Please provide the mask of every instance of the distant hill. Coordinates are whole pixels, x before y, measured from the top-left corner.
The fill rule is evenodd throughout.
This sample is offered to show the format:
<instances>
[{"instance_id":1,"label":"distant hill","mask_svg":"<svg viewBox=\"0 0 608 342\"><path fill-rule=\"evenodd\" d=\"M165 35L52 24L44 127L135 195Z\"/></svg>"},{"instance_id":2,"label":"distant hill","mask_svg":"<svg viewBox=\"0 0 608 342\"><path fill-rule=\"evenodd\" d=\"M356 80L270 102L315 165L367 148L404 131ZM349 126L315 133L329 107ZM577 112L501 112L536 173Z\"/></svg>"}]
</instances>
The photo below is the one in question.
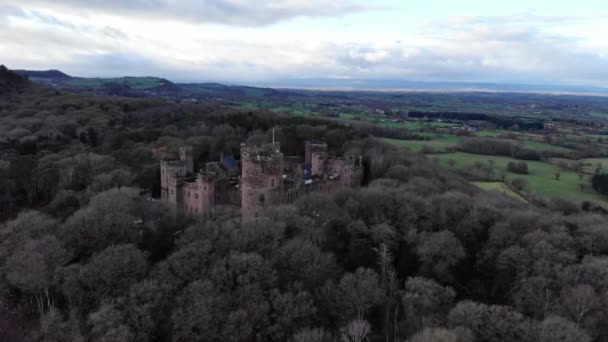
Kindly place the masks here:
<instances>
[{"instance_id":1,"label":"distant hill","mask_svg":"<svg viewBox=\"0 0 608 342\"><path fill-rule=\"evenodd\" d=\"M166 79L155 77L131 77L109 78L95 78L73 77L59 70L34 71L30 70L13 70L14 73L26 77L32 81L52 86L57 89L79 92L85 92L94 93L100 95L113 95L135 97L143 97L153 95L161 95L174 94L183 91L181 87Z\"/></svg>"},{"instance_id":2,"label":"distant hill","mask_svg":"<svg viewBox=\"0 0 608 342\"><path fill-rule=\"evenodd\" d=\"M277 90L270 88L250 87L246 86L224 85L216 83L180 83L179 86L186 92L195 97L199 96L218 97L228 98L233 97L257 99L278 94Z\"/></svg>"},{"instance_id":3,"label":"distant hill","mask_svg":"<svg viewBox=\"0 0 608 342\"><path fill-rule=\"evenodd\" d=\"M0 65L0 94L5 95L3 94L18 92L22 91L28 84L27 79L20 75L14 72L7 69L4 65Z\"/></svg>"},{"instance_id":4,"label":"distant hill","mask_svg":"<svg viewBox=\"0 0 608 342\"><path fill-rule=\"evenodd\" d=\"M74 77L62 82L63 87L75 90L103 91L121 88L135 92L172 92L181 91L180 87L168 80L156 77L132 77L110 78L88 78Z\"/></svg>"},{"instance_id":5,"label":"distant hill","mask_svg":"<svg viewBox=\"0 0 608 342\"><path fill-rule=\"evenodd\" d=\"M29 70L14 70L12 71L22 76L25 76L31 79L47 79L64 80L72 78L72 77L58 70L35 71Z\"/></svg>"},{"instance_id":6,"label":"distant hill","mask_svg":"<svg viewBox=\"0 0 608 342\"><path fill-rule=\"evenodd\" d=\"M36 71L26 70L13 70L18 74L28 78L34 82L52 86L57 89L78 92L84 92L102 95L137 97L158 96L180 100L220 99L226 101L249 99L260 99L266 97L276 96L279 91L269 88L262 88L242 86L232 86L213 83L174 83L166 79L157 77L136 77L96 78L74 77L58 70Z\"/></svg>"}]
</instances>

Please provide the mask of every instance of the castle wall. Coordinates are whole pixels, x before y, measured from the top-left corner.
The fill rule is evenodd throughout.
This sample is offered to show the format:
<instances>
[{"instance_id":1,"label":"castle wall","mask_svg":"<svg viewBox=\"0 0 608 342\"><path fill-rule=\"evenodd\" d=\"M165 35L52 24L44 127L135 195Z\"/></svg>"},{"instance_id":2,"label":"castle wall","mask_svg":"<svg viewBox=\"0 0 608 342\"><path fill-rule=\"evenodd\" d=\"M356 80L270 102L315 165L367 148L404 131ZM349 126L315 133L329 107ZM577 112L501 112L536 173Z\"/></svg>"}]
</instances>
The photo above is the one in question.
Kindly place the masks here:
<instances>
[{"instance_id":1,"label":"castle wall","mask_svg":"<svg viewBox=\"0 0 608 342\"><path fill-rule=\"evenodd\" d=\"M331 191L337 190L338 188L345 187L356 187L360 186L362 178L362 167L358 163L357 159L352 157L346 158L330 158L327 162L327 175L326 179L328 183L332 183L334 185L326 187Z\"/></svg>"},{"instance_id":2,"label":"castle wall","mask_svg":"<svg viewBox=\"0 0 608 342\"><path fill-rule=\"evenodd\" d=\"M199 175L195 182L186 182L184 188L184 213L191 215L210 215L215 204L215 180L213 176Z\"/></svg>"},{"instance_id":3,"label":"castle wall","mask_svg":"<svg viewBox=\"0 0 608 342\"><path fill-rule=\"evenodd\" d=\"M327 152L321 151L315 151L311 152L311 176L314 176L321 177L325 174L326 168L327 156Z\"/></svg>"},{"instance_id":4,"label":"castle wall","mask_svg":"<svg viewBox=\"0 0 608 342\"><path fill-rule=\"evenodd\" d=\"M215 205L231 205L241 207L241 194L240 183L238 179L232 178L225 178L216 180L215 185Z\"/></svg>"},{"instance_id":5,"label":"castle wall","mask_svg":"<svg viewBox=\"0 0 608 342\"><path fill-rule=\"evenodd\" d=\"M311 141L307 141L306 143L305 141L305 164L310 165L312 165L313 159L313 153L316 152L321 153L325 153L326 156L328 152L328 148L326 143L322 142Z\"/></svg>"},{"instance_id":6,"label":"castle wall","mask_svg":"<svg viewBox=\"0 0 608 342\"><path fill-rule=\"evenodd\" d=\"M193 147L191 146L183 146L185 147L180 147L179 151L180 153L180 159L184 164L186 173L194 174L194 158Z\"/></svg>"}]
</instances>

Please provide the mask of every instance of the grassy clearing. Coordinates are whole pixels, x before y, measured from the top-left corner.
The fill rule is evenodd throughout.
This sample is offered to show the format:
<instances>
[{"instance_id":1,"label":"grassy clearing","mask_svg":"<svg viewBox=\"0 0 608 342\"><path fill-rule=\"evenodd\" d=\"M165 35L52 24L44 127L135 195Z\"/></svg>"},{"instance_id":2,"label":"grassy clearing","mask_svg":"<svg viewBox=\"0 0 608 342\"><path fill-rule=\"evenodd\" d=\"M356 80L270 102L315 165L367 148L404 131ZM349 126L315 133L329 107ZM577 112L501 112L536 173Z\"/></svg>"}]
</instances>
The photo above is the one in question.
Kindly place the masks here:
<instances>
[{"instance_id":1,"label":"grassy clearing","mask_svg":"<svg viewBox=\"0 0 608 342\"><path fill-rule=\"evenodd\" d=\"M572 149L560 146L550 144L542 142L528 140L526 141L522 141L523 144L529 148L533 149L540 152L542 151L546 151L565 152L565 153L574 151Z\"/></svg>"},{"instance_id":2,"label":"grassy clearing","mask_svg":"<svg viewBox=\"0 0 608 342\"><path fill-rule=\"evenodd\" d=\"M595 173L596 169L598 168L603 172L608 172L608 158L589 158L585 159L579 160L584 163L584 165L583 170L588 173Z\"/></svg>"},{"instance_id":3,"label":"grassy clearing","mask_svg":"<svg viewBox=\"0 0 608 342\"><path fill-rule=\"evenodd\" d=\"M574 172L561 170L556 166L550 163L542 161L527 161L529 173L525 175L520 175L505 171L507 164L515 159L507 157L479 155L458 152L456 153L446 153L433 156L442 164L448 166L451 159L454 163L454 167L462 169L474 169L476 163L489 164L492 160L494 172L497 174L504 171L506 176L505 181L509 182L516 177L520 177L526 179L527 183L526 191L541 197L552 198L563 198L578 203L585 201L593 201L604 205L608 205L608 199L598 193L582 191L579 185L581 183L589 184L589 176L585 175L581 181L578 174ZM560 180L555 180L555 172L560 171Z\"/></svg>"},{"instance_id":4,"label":"grassy clearing","mask_svg":"<svg viewBox=\"0 0 608 342\"><path fill-rule=\"evenodd\" d=\"M449 141L435 140L410 140L388 139L381 139L390 144L400 147L404 147L414 152L418 152L424 148L430 148L436 153L444 152L448 148L457 145Z\"/></svg>"},{"instance_id":5,"label":"grassy clearing","mask_svg":"<svg viewBox=\"0 0 608 342\"><path fill-rule=\"evenodd\" d=\"M510 189L505 183L501 182L473 182L471 183L482 189L488 191L498 191L512 197L522 201L527 202L527 200L522 196Z\"/></svg>"},{"instance_id":6,"label":"grassy clearing","mask_svg":"<svg viewBox=\"0 0 608 342\"><path fill-rule=\"evenodd\" d=\"M504 133L503 131L479 131L475 133L478 137L496 137Z\"/></svg>"},{"instance_id":7,"label":"grassy clearing","mask_svg":"<svg viewBox=\"0 0 608 342\"><path fill-rule=\"evenodd\" d=\"M236 107L243 109L250 109L252 110L261 108L259 104L254 102L241 102L243 103L238 103L240 104Z\"/></svg>"},{"instance_id":8,"label":"grassy clearing","mask_svg":"<svg viewBox=\"0 0 608 342\"><path fill-rule=\"evenodd\" d=\"M282 112L291 114L297 116L301 116L308 117L317 115L317 114L304 107L298 106L289 107L287 106L279 106L277 107L273 107L268 109L276 113L280 113Z\"/></svg>"}]
</instances>

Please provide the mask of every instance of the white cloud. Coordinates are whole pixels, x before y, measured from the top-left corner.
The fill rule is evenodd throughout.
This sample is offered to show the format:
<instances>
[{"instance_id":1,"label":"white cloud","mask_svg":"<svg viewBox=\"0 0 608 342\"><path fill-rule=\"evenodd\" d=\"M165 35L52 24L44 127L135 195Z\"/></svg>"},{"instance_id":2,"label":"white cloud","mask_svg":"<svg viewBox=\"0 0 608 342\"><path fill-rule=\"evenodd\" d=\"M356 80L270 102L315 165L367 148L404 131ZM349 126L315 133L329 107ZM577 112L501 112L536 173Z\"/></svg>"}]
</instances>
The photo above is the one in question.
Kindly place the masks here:
<instances>
[{"instance_id":1,"label":"white cloud","mask_svg":"<svg viewBox=\"0 0 608 342\"><path fill-rule=\"evenodd\" d=\"M397 79L508 82L543 82L603 84L608 75L608 45L602 33L608 31L605 17L550 17L525 14L497 17L452 17L419 26L409 26L405 33L396 22L395 28L380 35L356 27L343 31L317 29L313 20L300 22L298 27L281 26L249 27L241 26L266 24L294 17L313 15L332 15L360 9L359 2L341 2L333 6L321 8L321 1L283 0L255 3L243 0L215 1L208 14L192 13L187 22L175 19L189 1L170 9L167 21L157 21L158 7L169 6L166 0L125 2L95 0L87 3L91 8L82 8L82 2L74 0L55 1L46 7L39 0L22 0L19 6L0 8L0 51L4 63L11 67L38 69L57 68L76 75L90 76L157 75L175 80L243 82L291 78ZM213 14L219 7L232 17L222 19L226 25L193 23L197 20L214 21L219 14ZM252 14L253 19L243 19L246 13ZM137 9L138 15L130 16Z\"/></svg>"}]
</instances>

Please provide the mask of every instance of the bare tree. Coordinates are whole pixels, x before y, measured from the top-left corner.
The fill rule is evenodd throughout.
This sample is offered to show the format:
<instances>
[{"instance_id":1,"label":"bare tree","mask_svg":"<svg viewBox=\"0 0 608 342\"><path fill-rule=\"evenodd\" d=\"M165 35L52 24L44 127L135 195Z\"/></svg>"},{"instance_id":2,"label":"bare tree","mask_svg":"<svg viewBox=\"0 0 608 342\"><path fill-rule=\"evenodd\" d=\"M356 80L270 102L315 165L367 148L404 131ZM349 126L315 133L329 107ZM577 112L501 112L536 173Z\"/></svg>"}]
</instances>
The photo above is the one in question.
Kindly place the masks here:
<instances>
[{"instance_id":1,"label":"bare tree","mask_svg":"<svg viewBox=\"0 0 608 342\"><path fill-rule=\"evenodd\" d=\"M565 289L562 294L562 303L567 312L568 312L577 324L581 324L584 318L594 310L598 303L598 297L593 287L586 284L582 284L573 288Z\"/></svg>"},{"instance_id":2,"label":"bare tree","mask_svg":"<svg viewBox=\"0 0 608 342\"><path fill-rule=\"evenodd\" d=\"M357 318L349 323L341 329L341 337L342 341L347 342L361 342L366 340L368 335L371 330L369 323L361 318Z\"/></svg>"},{"instance_id":3,"label":"bare tree","mask_svg":"<svg viewBox=\"0 0 608 342\"><path fill-rule=\"evenodd\" d=\"M381 244L377 250L378 256L378 261L381 271L381 285L384 290L385 304L385 338L386 342L390 341L391 322L393 323L394 335L395 333L394 339L396 339L396 323L399 307L398 293L399 289L397 277L397 273L394 268L392 263L393 261L393 257L391 252L385 244Z\"/></svg>"},{"instance_id":4,"label":"bare tree","mask_svg":"<svg viewBox=\"0 0 608 342\"><path fill-rule=\"evenodd\" d=\"M315 328L311 329L309 328L300 331L293 336L292 339L293 342L331 342L334 340L331 334L322 328Z\"/></svg>"},{"instance_id":5,"label":"bare tree","mask_svg":"<svg viewBox=\"0 0 608 342\"><path fill-rule=\"evenodd\" d=\"M346 303L354 313L356 318L363 318L368 311L375 305L380 303L382 294L377 274L372 269L358 268L354 274L349 273L343 276L339 284L343 297L347 303Z\"/></svg>"}]
</instances>

